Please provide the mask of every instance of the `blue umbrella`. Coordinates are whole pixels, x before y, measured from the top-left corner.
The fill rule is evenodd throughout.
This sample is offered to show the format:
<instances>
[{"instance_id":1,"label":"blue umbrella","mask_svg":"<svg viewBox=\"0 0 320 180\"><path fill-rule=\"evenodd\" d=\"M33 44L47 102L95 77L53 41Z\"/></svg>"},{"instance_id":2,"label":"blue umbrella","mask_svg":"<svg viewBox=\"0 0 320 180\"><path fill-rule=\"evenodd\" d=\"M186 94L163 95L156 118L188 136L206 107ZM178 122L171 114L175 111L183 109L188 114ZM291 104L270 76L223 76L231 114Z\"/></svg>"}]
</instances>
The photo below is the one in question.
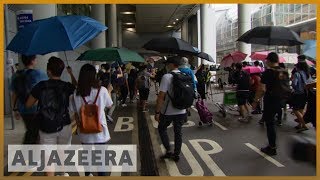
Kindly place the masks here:
<instances>
[{"instance_id":1,"label":"blue umbrella","mask_svg":"<svg viewBox=\"0 0 320 180\"><path fill-rule=\"evenodd\" d=\"M303 52L304 52L303 54L307 56L313 58L311 59L316 59L316 40L306 40L304 43Z\"/></svg>"},{"instance_id":2,"label":"blue umbrella","mask_svg":"<svg viewBox=\"0 0 320 180\"><path fill-rule=\"evenodd\" d=\"M22 54L27 55L41 55L53 52L65 51L69 50L73 50L79 47L95 37L101 32L106 30L108 28L97 21L91 18L84 16L70 15L68 16L57 16L45 19L38 20L28 25L19 31L10 43L6 49Z\"/></svg>"}]
</instances>

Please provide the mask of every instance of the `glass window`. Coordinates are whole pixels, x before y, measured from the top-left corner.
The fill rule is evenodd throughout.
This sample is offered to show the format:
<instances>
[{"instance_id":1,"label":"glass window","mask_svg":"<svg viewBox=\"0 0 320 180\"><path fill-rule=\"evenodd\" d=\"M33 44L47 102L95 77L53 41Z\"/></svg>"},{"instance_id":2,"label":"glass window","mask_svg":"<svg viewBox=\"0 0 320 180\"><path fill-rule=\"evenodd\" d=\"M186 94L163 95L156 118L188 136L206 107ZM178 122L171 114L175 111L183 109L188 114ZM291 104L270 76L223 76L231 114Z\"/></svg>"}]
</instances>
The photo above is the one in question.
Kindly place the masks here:
<instances>
[{"instance_id":1,"label":"glass window","mask_svg":"<svg viewBox=\"0 0 320 180\"><path fill-rule=\"evenodd\" d=\"M267 14L271 13L272 9L272 5L268 5L266 9L266 14Z\"/></svg>"},{"instance_id":2,"label":"glass window","mask_svg":"<svg viewBox=\"0 0 320 180\"><path fill-rule=\"evenodd\" d=\"M316 5L312 4L310 4L310 13L314 13L315 15L316 11Z\"/></svg>"},{"instance_id":3,"label":"glass window","mask_svg":"<svg viewBox=\"0 0 320 180\"><path fill-rule=\"evenodd\" d=\"M295 14L295 23L301 22L301 20L302 18L300 13L298 14L299 13Z\"/></svg>"},{"instance_id":4,"label":"glass window","mask_svg":"<svg viewBox=\"0 0 320 180\"><path fill-rule=\"evenodd\" d=\"M295 5L294 4L290 4L289 7L289 13L294 13L294 7Z\"/></svg>"},{"instance_id":5,"label":"glass window","mask_svg":"<svg viewBox=\"0 0 320 180\"><path fill-rule=\"evenodd\" d=\"M288 25L289 24L288 15L289 14L284 14L283 17L284 21L283 25Z\"/></svg>"},{"instance_id":6,"label":"glass window","mask_svg":"<svg viewBox=\"0 0 320 180\"><path fill-rule=\"evenodd\" d=\"M295 4L295 13L301 13L301 4Z\"/></svg>"},{"instance_id":7,"label":"glass window","mask_svg":"<svg viewBox=\"0 0 320 180\"><path fill-rule=\"evenodd\" d=\"M294 20L294 14L289 14L289 24L291 24L295 23Z\"/></svg>"},{"instance_id":8,"label":"glass window","mask_svg":"<svg viewBox=\"0 0 320 180\"><path fill-rule=\"evenodd\" d=\"M302 21L308 20L308 14L302 14Z\"/></svg>"},{"instance_id":9,"label":"glass window","mask_svg":"<svg viewBox=\"0 0 320 180\"><path fill-rule=\"evenodd\" d=\"M308 8L309 10L309 4L303 4L302 7L302 13L308 13L309 12Z\"/></svg>"},{"instance_id":10,"label":"glass window","mask_svg":"<svg viewBox=\"0 0 320 180\"><path fill-rule=\"evenodd\" d=\"M290 5L287 4L282 5L284 6L284 8L283 12L287 13L288 11L288 6Z\"/></svg>"},{"instance_id":11,"label":"glass window","mask_svg":"<svg viewBox=\"0 0 320 180\"><path fill-rule=\"evenodd\" d=\"M282 25L283 23L283 14L279 13L277 14L276 15L276 24L278 25Z\"/></svg>"}]
</instances>

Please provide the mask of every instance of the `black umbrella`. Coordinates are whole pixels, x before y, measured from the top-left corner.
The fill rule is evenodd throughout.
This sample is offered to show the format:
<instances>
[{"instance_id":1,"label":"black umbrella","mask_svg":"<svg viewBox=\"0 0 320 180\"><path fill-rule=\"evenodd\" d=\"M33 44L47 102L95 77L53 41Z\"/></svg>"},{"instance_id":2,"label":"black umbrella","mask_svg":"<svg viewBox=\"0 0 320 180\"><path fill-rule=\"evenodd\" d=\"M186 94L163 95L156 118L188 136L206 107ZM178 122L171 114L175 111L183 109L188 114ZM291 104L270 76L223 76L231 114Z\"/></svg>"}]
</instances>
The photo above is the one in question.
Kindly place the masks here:
<instances>
[{"instance_id":1,"label":"black umbrella","mask_svg":"<svg viewBox=\"0 0 320 180\"><path fill-rule=\"evenodd\" d=\"M208 54L203 52L199 52L201 53L197 54L197 57L207 60L211 62L215 62L215 60Z\"/></svg>"},{"instance_id":2,"label":"black umbrella","mask_svg":"<svg viewBox=\"0 0 320 180\"><path fill-rule=\"evenodd\" d=\"M148 50L158 51L158 52L171 54L188 55L195 55L199 53L194 49L192 45L187 42L182 40L182 39L171 37L169 38L155 38L146 43L143 47L144 48Z\"/></svg>"},{"instance_id":3,"label":"black umbrella","mask_svg":"<svg viewBox=\"0 0 320 180\"><path fill-rule=\"evenodd\" d=\"M239 37L237 41L239 41L252 44L269 45L273 45L290 46L299 45L303 44L303 43L297 33L286 27L280 26L260 26L252 29L243 34L241 37Z\"/></svg>"}]
</instances>

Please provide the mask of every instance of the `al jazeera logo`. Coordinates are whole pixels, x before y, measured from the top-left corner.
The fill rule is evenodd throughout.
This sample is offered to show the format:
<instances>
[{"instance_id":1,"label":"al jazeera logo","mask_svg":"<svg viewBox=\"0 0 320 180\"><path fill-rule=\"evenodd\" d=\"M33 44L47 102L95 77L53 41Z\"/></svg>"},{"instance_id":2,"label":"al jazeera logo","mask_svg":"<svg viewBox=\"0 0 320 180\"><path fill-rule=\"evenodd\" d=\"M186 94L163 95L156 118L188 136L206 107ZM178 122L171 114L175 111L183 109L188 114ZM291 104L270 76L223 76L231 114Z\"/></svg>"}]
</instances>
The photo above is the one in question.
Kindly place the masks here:
<instances>
[{"instance_id":1,"label":"al jazeera logo","mask_svg":"<svg viewBox=\"0 0 320 180\"><path fill-rule=\"evenodd\" d=\"M137 172L137 149L136 145L8 145L8 172L48 172L52 171L59 172L83 172L87 171L94 172Z\"/></svg>"}]
</instances>

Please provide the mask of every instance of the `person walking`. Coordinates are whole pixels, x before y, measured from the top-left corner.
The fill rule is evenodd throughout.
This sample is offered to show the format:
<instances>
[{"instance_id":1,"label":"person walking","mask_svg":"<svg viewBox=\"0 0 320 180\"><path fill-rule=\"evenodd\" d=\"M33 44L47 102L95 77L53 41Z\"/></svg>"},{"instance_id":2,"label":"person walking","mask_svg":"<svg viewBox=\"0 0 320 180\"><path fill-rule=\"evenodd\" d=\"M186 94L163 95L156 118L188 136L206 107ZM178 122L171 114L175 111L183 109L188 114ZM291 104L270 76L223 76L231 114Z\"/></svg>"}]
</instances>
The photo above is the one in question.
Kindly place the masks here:
<instances>
[{"instance_id":1,"label":"person walking","mask_svg":"<svg viewBox=\"0 0 320 180\"><path fill-rule=\"evenodd\" d=\"M41 70L35 68L37 63L36 56L26 56L22 55L22 61L25 67L25 69L17 71L12 77L11 85L10 86L12 107L11 107L14 112L14 116L16 120L22 119L24 123L26 130L23 141L23 144L38 144L39 128L39 124L38 120L34 119L37 112L37 105L34 105L28 109L25 105L26 101L30 94L32 88L41 81L48 80L47 74Z\"/></svg>"},{"instance_id":2,"label":"person walking","mask_svg":"<svg viewBox=\"0 0 320 180\"><path fill-rule=\"evenodd\" d=\"M256 73L249 75L251 76L250 81L250 99L249 97L250 104L252 104L256 93L261 81L261 73ZM257 106L257 108L252 111L252 114L262 114L261 106L260 102Z\"/></svg>"},{"instance_id":3,"label":"person walking","mask_svg":"<svg viewBox=\"0 0 320 180\"><path fill-rule=\"evenodd\" d=\"M81 107L85 104L91 104L95 103L98 107L98 112L99 112L98 116L99 122L102 127L102 132L98 133L83 133L79 128L78 130L79 138L81 143L90 145L95 144L105 144L111 139L107 124L105 113L105 108L111 109L113 102L110 96L112 89L111 85L108 89L99 85L98 81L96 77L96 72L95 67L89 64L86 64L81 67L78 80L78 85L76 91L73 96L74 98L73 111L77 114L81 114ZM98 176L106 176L106 172L98 172ZM85 172L85 176L93 176L91 172ZM81 119L77 119L78 125L80 120Z\"/></svg>"},{"instance_id":4,"label":"person walking","mask_svg":"<svg viewBox=\"0 0 320 180\"><path fill-rule=\"evenodd\" d=\"M241 116L238 120L241 122L247 122L250 120L248 119L249 113L249 108L248 106L250 82L250 75L246 72L242 70L242 64L240 63L238 63L234 66L236 67L236 71L234 75L235 84L237 84L237 89L236 96L240 110L240 114Z\"/></svg>"},{"instance_id":5,"label":"person walking","mask_svg":"<svg viewBox=\"0 0 320 180\"><path fill-rule=\"evenodd\" d=\"M293 76L292 85L293 91L293 95L291 101L291 105L293 108L293 112L297 118L296 122L300 123L294 128L296 128L298 133L304 131L308 130L308 129L305 122L303 117L304 115L304 110L306 105L307 99L307 94L305 89L306 83L307 85L310 80L310 71L309 67L306 62L306 58L304 55L300 55L299 57L298 55L298 62L296 65L296 72Z\"/></svg>"},{"instance_id":6,"label":"person walking","mask_svg":"<svg viewBox=\"0 0 320 180\"><path fill-rule=\"evenodd\" d=\"M130 99L130 103L133 103L134 96L137 94L135 85L136 83L137 77L137 73L136 69L131 69L129 74L128 77L129 93Z\"/></svg>"},{"instance_id":7,"label":"person walking","mask_svg":"<svg viewBox=\"0 0 320 180\"><path fill-rule=\"evenodd\" d=\"M127 106L126 101L129 91L128 78L128 73L127 73L124 65L121 69L123 73L123 75L120 86L121 98L120 97L121 101L121 105L122 107L126 107Z\"/></svg>"},{"instance_id":8,"label":"person walking","mask_svg":"<svg viewBox=\"0 0 320 180\"><path fill-rule=\"evenodd\" d=\"M136 90L137 88L139 92L140 106L141 107L143 112L147 112L148 110L146 107L146 103L148 99L150 91L150 77L154 77L153 75L149 73L146 65L142 65L139 70L140 70L140 74L139 72L138 77L136 83Z\"/></svg>"},{"instance_id":9,"label":"person walking","mask_svg":"<svg viewBox=\"0 0 320 180\"><path fill-rule=\"evenodd\" d=\"M197 79L197 90L201 97L201 99L206 99L206 73L204 69L204 65L202 64L198 70L195 75Z\"/></svg>"},{"instance_id":10,"label":"person walking","mask_svg":"<svg viewBox=\"0 0 320 180\"><path fill-rule=\"evenodd\" d=\"M111 83L114 83L117 76L116 74L111 73L111 68L110 64L103 64L103 69L106 71L100 76L99 80L100 79L101 86L103 86L108 89L112 88L113 89L113 84ZM112 116L116 106L114 102L111 108L107 108L105 109L106 117L108 122L113 123L113 120ZM111 94L112 101L115 102L117 101L117 95L115 91L113 90L112 90L110 96Z\"/></svg>"},{"instance_id":11,"label":"person walking","mask_svg":"<svg viewBox=\"0 0 320 180\"><path fill-rule=\"evenodd\" d=\"M49 80L39 82L36 86L34 86L28 99L26 103L26 107L29 108L33 106L37 101L38 103L39 111L35 117L38 121L33 122L35 123L39 122L39 130L40 144L56 145L62 144L66 145L71 144L72 134L71 120L69 114L69 100L70 96L74 93L75 87L73 84L65 82L60 79L65 66L63 62L60 58L55 57L51 57L48 61L47 67L47 71L49 78ZM47 172L47 176L54 176L54 172ZM69 176L66 172L63 176Z\"/></svg>"},{"instance_id":12,"label":"person walking","mask_svg":"<svg viewBox=\"0 0 320 180\"><path fill-rule=\"evenodd\" d=\"M289 75L287 70L279 67L279 59L278 54L272 52L268 54L266 63L269 68L264 71L261 78L261 82L256 93L254 101L252 107L255 109L261 98L263 97L264 109L262 118L266 124L268 141L269 142L268 146L261 148L260 151L266 154L272 156L277 154L275 122L275 115L281 108L281 101L291 92L289 84Z\"/></svg>"},{"instance_id":13,"label":"person walking","mask_svg":"<svg viewBox=\"0 0 320 180\"><path fill-rule=\"evenodd\" d=\"M171 73L176 73L180 72L178 68L181 63L180 57L170 57L166 62L167 69L171 72L163 76L161 82L159 90L160 90L157 100L155 116L155 120L159 122L158 129L161 140L167 152L159 158L163 159L170 158L175 161L179 161L182 143L182 126L187 118L186 109L178 109L174 107L171 99L169 96L170 93L172 95L173 80L173 76ZM167 127L173 122L174 130L174 152L171 151L168 134L167 133Z\"/></svg>"}]
</instances>

